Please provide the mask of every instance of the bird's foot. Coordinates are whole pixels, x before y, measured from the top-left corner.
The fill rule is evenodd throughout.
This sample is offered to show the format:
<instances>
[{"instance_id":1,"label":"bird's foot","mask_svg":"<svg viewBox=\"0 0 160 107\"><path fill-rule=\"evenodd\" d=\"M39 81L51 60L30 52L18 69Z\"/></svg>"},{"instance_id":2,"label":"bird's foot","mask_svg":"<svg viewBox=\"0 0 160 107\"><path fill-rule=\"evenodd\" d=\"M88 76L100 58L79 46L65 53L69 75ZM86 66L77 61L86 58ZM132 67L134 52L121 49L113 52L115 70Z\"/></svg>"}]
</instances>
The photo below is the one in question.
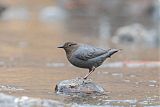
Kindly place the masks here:
<instances>
[{"instance_id":1,"label":"bird's foot","mask_svg":"<svg viewBox=\"0 0 160 107\"><path fill-rule=\"evenodd\" d=\"M88 78L83 78L85 80Z\"/></svg>"},{"instance_id":2,"label":"bird's foot","mask_svg":"<svg viewBox=\"0 0 160 107\"><path fill-rule=\"evenodd\" d=\"M85 80L88 78L86 76L82 78Z\"/></svg>"}]
</instances>

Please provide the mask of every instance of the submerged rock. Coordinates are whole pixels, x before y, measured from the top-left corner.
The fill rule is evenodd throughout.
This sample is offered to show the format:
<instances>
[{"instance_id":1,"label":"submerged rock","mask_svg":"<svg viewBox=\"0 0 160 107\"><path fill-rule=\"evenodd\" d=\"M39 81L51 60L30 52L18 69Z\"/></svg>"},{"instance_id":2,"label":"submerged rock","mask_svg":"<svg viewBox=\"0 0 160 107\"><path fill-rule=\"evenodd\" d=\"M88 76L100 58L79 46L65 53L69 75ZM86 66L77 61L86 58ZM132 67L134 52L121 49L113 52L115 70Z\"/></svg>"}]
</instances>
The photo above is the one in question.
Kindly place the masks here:
<instances>
[{"instance_id":1,"label":"submerged rock","mask_svg":"<svg viewBox=\"0 0 160 107\"><path fill-rule=\"evenodd\" d=\"M8 85L1 85L0 83L0 91L7 91L11 92L18 91L24 91L24 89L14 86Z\"/></svg>"},{"instance_id":2,"label":"submerged rock","mask_svg":"<svg viewBox=\"0 0 160 107\"><path fill-rule=\"evenodd\" d=\"M55 92L58 94L69 95L81 95L79 96L84 95L102 95L104 93L104 89L102 87L95 83L90 80L86 79L88 80L84 80L83 78L75 78L77 79L65 80L64 80L58 83L55 88Z\"/></svg>"}]
</instances>

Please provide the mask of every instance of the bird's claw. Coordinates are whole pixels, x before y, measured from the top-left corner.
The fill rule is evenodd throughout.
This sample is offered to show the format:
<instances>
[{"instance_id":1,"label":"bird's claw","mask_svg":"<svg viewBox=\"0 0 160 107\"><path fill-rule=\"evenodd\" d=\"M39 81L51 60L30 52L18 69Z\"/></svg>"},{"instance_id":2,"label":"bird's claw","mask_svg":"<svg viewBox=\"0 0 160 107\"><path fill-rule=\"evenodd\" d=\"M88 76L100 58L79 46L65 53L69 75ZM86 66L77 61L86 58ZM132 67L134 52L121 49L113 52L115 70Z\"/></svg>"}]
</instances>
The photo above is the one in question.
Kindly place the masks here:
<instances>
[{"instance_id":1,"label":"bird's claw","mask_svg":"<svg viewBox=\"0 0 160 107\"><path fill-rule=\"evenodd\" d=\"M82 78L86 80L88 78L86 77Z\"/></svg>"}]
</instances>

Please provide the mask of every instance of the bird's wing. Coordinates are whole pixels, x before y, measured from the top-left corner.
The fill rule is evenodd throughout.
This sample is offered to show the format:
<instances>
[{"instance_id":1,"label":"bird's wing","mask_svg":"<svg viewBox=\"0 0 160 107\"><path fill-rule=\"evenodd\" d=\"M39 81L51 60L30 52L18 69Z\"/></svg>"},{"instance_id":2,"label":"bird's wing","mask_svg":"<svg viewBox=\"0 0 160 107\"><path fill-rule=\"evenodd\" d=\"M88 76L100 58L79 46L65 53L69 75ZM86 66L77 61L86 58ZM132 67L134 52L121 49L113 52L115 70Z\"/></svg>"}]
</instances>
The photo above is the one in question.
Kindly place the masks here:
<instances>
[{"instance_id":1,"label":"bird's wing","mask_svg":"<svg viewBox=\"0 0 160 107\"><path fill-rule=\"evenodd\" d=\"M97 57L106 53L107 51L108 50L104 50L100 48L96 48L91 46L85 45L86 46L79 47L79 48L75 53L75 57L81 60L87 61L87 60Z\"/></svg>"}]
</instances>

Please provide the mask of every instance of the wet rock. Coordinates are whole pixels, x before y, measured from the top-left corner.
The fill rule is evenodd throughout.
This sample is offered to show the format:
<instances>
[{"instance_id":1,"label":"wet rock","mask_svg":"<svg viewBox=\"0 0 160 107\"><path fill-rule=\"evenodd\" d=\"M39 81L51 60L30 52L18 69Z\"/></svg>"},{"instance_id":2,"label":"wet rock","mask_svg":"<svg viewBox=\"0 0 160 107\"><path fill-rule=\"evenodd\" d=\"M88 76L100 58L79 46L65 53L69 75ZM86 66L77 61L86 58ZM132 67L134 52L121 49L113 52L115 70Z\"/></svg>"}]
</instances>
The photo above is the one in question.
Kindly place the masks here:
<instances>
[{"instance_id":1,"label":"wet rock","mask_svg":"<svg viewBox=\"0 0 160 107\"><path fill-rule=\"evenodd\" d=\"M12 96L3 94L4 93L0 93L0 107L64 107L64 106L66 107L66 105L64 105L64 104L57 101L51 100L45 100L33 98L27 97L28 96L16 97Z\"/></svg>"},{"instance_id":2,"label":"wet rock","mask_svg":"<svg viewBox=\"0 0 160 107\"><path fill-rule=\"evenodd\" d=\"M65 80L64 80L58 83L55 88L55 92L58 94L69 95L81 95L79 96L84 95L102 95L104 93L104 89L102 87L95 83L90 80L86 79L88 80L84 80L83 78L75 78L77 79Z\"/></svg>"},{"instance_id":3,"label":"wet rock","mask_svg":"<svg viewBox=\"0 0 160 107\"><path fill-rule=\"evenodd\" d=\"M157 35L155 30L153 30L147 31L142 25L137 23L137 24L128 25L128 26L121 27L116 31L115 35L112 40L113 40L114 43L130 46L141 46L154 47L158 47L159 43L157 42L159 42L159 38L158 33Z\"/></svg>"}]
</instances>

